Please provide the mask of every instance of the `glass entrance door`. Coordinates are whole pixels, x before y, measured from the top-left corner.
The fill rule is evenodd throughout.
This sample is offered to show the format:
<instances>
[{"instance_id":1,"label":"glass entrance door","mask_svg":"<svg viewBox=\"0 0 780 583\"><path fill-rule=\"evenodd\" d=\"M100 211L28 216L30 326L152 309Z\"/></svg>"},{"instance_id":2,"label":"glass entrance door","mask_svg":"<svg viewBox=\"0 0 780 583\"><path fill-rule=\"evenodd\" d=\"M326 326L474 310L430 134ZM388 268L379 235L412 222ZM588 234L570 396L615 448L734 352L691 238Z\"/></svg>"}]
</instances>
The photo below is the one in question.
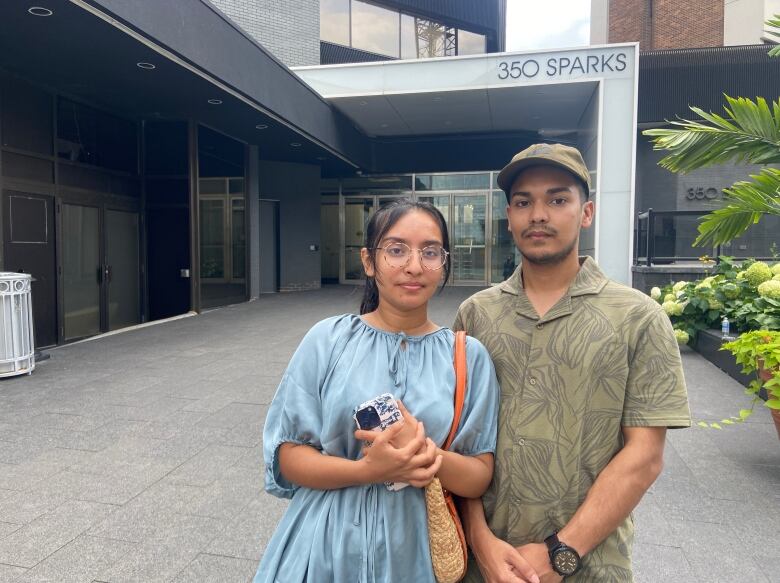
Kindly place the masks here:
<instances>
[{"instance_id":1,"label":"glass entrance door","mask_svg":"<svg viewBox=\"0 0 780 583\"><path fill-rule=\"evenodd\" d=\"M62 242L63 340L73 340L140 323L140 255L139 251L140 229L138 213L77 204L62 203Z\"/></svg>"},{"instance_id":2,"label":"glass entrance door","mask_svg":"<svg viewBox=\"0 0 780 583\"><path fill-rule=\"evenodd\" d=\"M344 257L344 274L343 281L348 284L362 281L364 274L360 253L365 243L365 233L369 220L376 210L403 196L399 195L367 195L365 196L350 196L344 198L344 228L342 234Z\"/></svg>"},{"instance_id":3,"label":"glass entrance door","mask_svg":"<svg viewBox=\"0 0 780 583\"><path fill-rule=\"evenodd\" d=\"M101 257L100 208L96 207L71 204L63 204L61 212L62 218L62 246L63 318L64 340L71 340L97 334L102 331L101 320L101 286L103 279L103 267Z\"/></svg>"},{"instance_id":4,"label":"glass entrance door","mask_svg":"<svg viewBox=\"0 0 780 583\"><path fill-rule=\"evenodd\" d=\"M140 323L140 285L139 276L140 270L139 247L139 217L138 213L107 209L105 213L106 249L106 260L107 274L106 281L108 330L114 330Z\"/></svg>"},{"instance_id":5,"label":"glass entrance door","mask_svg":"<svg viewBox=\"0 0 780 583\"><path fill-rule=\"evenodd\" d=\"M487 203L486 194L477 194L459 195L453 195L451 230L450 234L453 263L452 270L454 283L486 284L487 279L486 270L486 229Z\"/></svg>"}]
</instances>

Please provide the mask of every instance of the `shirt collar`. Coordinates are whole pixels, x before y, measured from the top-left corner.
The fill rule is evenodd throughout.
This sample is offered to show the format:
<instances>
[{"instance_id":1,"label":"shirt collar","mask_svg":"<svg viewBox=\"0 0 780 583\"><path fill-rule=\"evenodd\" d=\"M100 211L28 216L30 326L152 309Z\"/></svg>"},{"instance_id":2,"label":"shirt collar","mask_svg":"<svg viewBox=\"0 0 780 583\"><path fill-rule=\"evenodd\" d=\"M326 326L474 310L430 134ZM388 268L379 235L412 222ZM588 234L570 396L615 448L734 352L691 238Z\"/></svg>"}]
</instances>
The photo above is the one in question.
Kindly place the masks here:
<instances>
[{"instance_id":1,"label":"shirt collar","mask_svg":"<svg viewBox=\"0 0 780 583\"><path fill-rule=\"evenodd\" d=\"M579 256L580 268L566 295L570 297L574 297L592 294L597 294L604 288L608 281L608 279L593 259L589 256ZM515 295L520 295L525 296L523 289L521 272L522 268L522 262L510 277L498 286L503 292Z\"/></svg>"}]
</instances>

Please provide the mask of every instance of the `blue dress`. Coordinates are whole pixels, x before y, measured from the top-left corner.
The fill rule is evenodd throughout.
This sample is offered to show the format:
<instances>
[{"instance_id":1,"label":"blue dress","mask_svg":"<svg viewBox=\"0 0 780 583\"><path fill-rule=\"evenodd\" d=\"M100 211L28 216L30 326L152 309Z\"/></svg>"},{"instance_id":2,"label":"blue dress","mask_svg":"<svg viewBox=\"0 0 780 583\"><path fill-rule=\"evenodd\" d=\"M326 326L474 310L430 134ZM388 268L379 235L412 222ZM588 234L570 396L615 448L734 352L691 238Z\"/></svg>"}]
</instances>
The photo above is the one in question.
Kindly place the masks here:
<instances>
[{"instance_id":1,"label":"blue dress","mask_svg":"<svg viewBox=\"0 0 780 583\"><path fill-rule=\"evenodd\" d=\"M263 434L266 490L276 496L292 499L262 557L254 583L318 583L435 582L428 547L424 491L410 486L396 492L387 490L383 484L350 487L334 490L317 490L294 485L282 478L276 452L283 442L308 444L327 454L355 460L361 456L362 443L354 439L353 407L387 391L401 400L416 418L424 422L427 434L441 447L449 431L454 411L453 331L443 328L422 336L389 333L370 326L357 316L349 314L322 320L307 333L291 360L268 412ZM450 450L469 456L495 452L499 392L493 365L485 348L477 339L467 338L467 394L460 426Z\"/></svg>"}]
</instances>

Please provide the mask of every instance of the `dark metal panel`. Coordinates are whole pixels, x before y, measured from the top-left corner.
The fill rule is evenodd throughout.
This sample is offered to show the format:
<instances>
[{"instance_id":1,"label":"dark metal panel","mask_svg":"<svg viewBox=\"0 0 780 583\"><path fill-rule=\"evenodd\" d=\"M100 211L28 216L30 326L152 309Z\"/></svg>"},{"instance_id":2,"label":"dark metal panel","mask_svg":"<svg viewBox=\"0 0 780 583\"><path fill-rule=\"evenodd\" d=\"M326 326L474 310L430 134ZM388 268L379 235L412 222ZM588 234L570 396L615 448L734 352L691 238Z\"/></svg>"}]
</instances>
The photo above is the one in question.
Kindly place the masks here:
<instances>
[{"instance_id":1,"label":"dark metal panel","mask_svg":"<svg viewBox=\"0 0 780 583\"><path fill-rule=\"evenodd\" d=\"M375 140L373 147L373 154L375 162L374 173L408 173L474 171L487 171L501 168L518 152L531 144L543 141L536 132L521 132L512 134L472 135L465 134L442 137L421 136L413 139Z\"/></svg>"},{"instance_id":2,"label":"dark metal panel","mask_svg":"<svg viewBox=\"0 0 780 583\"><path fill-rule=\"evenodd\" d=\"M189 179L190 249L190 309L199 313L201 309L200 276L200 235L198 187L199 183L198 154L198 126L194 120L190 120L188 126L189 162Z\"/></svg>"},{"instance_id":3,"label":"dark metal panel","mask_svg":"<svg viewBox=\"0 0 780 583\"><path fill-rule=\"evenodd\" d=\"M694 105L708 111L722 112L725 101L722 95L751 97L762 96L769 100L780 97L780 59L770 58L767 54L770 47L766 45L716 47L697 49L665 50L642 52L640 56L638 117L639 123L659 122L679 116L687 118L695 117L688 105Z\"/></svg>"},{"instance_id":4,"label":"dark metal panel","mask_svg":"<svg viewBox=\"0 0 780 583\"><path fill-rule=\"evenodd\" d=\"M324 65L337 64L355 63L374 62L392 60L396 60L395 58L349 47L325 41L320 41L320 64Z\"/></svg>"}]
</instances>

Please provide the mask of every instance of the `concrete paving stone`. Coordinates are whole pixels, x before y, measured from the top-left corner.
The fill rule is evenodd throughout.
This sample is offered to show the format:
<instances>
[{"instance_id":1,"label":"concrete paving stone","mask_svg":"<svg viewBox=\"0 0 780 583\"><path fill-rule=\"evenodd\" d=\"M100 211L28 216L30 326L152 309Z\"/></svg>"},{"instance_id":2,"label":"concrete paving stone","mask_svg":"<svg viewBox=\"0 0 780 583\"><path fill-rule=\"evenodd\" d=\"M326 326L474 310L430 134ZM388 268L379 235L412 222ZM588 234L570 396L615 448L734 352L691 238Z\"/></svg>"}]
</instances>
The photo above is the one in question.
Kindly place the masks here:
<instances>
[{"instance_id":1,"label":"concrete paving stone","mask_svg":"<svg viewBox=\"0 0 780 583\"><path fill-rule=\"evenodd\" d=\"M161 419L169 414L182 409L193 402L193 399L183 399L164 396L148 404L141 406L114 406L117 411L119 418L124 419L138 421L152 421Z\"/></svg>"},{"instance_id":2,"label":"concrete paving stone","mask_svg":"<svg viewBox=\"0 0 780 583\"><path fill-rule=\"evenodd\" d=\"M263 471L264 465L262 442L260 444L252 448L241 458L238 461L235 465L235 467L247 468L251 470L256 468L261 472Z\"/></svg>"},{"instance_id":3,"label":"concrete paving stone","mask_svg":"<svg viewBox=\"0 0 780 583\"><path fill-rule=\"evenodd\" d=\"M171 528L159 534L152 539L141 544L131 553L127 554L102 575L101 579L112 583L139 582L168 582L180 572L200 554L200 549L207 545L214 537L223 525L220 521L203 517L177 515Z\"/></svg>"},{"instance_id":4,"label":"concrete paving stone","mask_svg":"<svg viewBox=\"0 0 780 583\"><path fill-rule=\"evenodd\" d=\"M105 518L113 508L109 505L79 501L68 501L49 513L40 517L0 540L0 563L26 567L32 567L78 536L96 522Z\"/></svg>"},{"instance_id":5,"label":"concrete paving stone","mask_svg":"<svg viewBox=\"0 0 780 583\"><path fill-rule=\"evenodd\" d=\"M639 504L635 509L633 513L635 525L635 541L642 544L678 547L682 544L682 540L676 539L675 532L669 524L667 514L656 504L656 495L648 491L644 496Z\"/></svg>"},{"instance_id":6,"label":"concrete paving stone","mask_svg":"<svg viewBox=\"0 0 780 583\"><path fill-rule=\"evenodd\" d=\"M0 440L0 463L16 465L20 464L33 458L43 452L44 448L38 441L30 438L25 438L14 442L4 441Z\"/></svg>"},{"instance_id":7,"label":"concrete paving stone","mask_svg":"<svg viewBox=\"0 0 780 583\"><path fill-rule=\"evenodd\" d=\"M264 420L268 408L257 404L237 403L233 402L203 419L200 424L205 425L223 427L233 427L242 423L251 423Z\"/></svg>"},{"instance_id":8,"label":"concrete paving stone","mask_svg":"<svg viewBox=\"0 0 780 583\"><path fill-rule=\"evenodd\" d=\"M233 403L235 399L231 393L217 391L206 397L199 399L183 408L185 411L196 412L205 412L210 414L218 411Z\"/></svg>"},{"instance_id":9,"label":"concrete paving stone","mask_svg":"<svg viewBox=\"0 0 780 583\"><path fill-rule=\"evenodd\" d=\"M255 561L236 558L219 556L201 553L184 569L173 579L172 583L190 583L196 581L200 583L251 583L258 565Z\"/></svg>"},{"instance_id":10,"label":"concrete paving stone","mask_svg":"<svg viewBox=\"0 0 780 583\"><path fill-rule=\"evenodd\" d=\"M16 579L16 583L89 583L105 572L126 555L135 551L138 545L133 543L90 536L81 535L67 544Z\"/></svg>"},{"instance_id":11,"label":"concrete paving stone","mask_svg":"<svg viewBox=\"0 0 780 583\"><path fill-rule=\"evenodd\" d=\"M198 486L207 486L217 479L242 456L247 453L247 448L211 444L172 472L169 478L175 482Z\"/></svg>"},{"instance_id":12,"label":"concrete paving stone","mask_svg":"<svg viewBox=\"0 0 780 583\"><path fill-rule=\"evenodd\" d=\"M11 583L15 581L22 575L28 570L22 567L11 565L4 564L0 563L0 583Z\"/></svg>"},{"instance_id":13,"label":"concrete paving stone","mask_svg":"<svg viewBox=\"0 0 780 583\"><path fill-rule=\"evenodd\" d=\"M218 440L218 443L225 445L244 447L249 448L257 446L262 440L263 425L264 417L251 423L245 423L239 424L229 429L227 434Z\"/></svg>"},{"instance_id":14,"label":"concrete paving stone","mask_svg":"<svg viewBox=\"0 0 780 583\"><path fill-rule=\"evenodd\" d=\"M670 525L677 536L683 539L681 547L694 574L694 581L735 581L755 583L766 583L768 580L752 556L751 547L755 542L748 544L742 543L728 523L715 527L711 524L689 520L684 521L670 520Z\"/></svg>"},{"instance_id":15,"label":"concrete paving stone","mask_svg":"<svg viewBox=\"0 0 780 583\"><path fill-rule=\"evenodd\" d=\"M284 512L288 504L286 500L276 498L264 493L260 498L252 501L243 509L241 513L228 524L220 535L215 538L206 548L207 553L250 560L259 561L268 542Z\"/></svg>"},{"instance_id":16,"label":"concrete paving stone","mask_svg":"<svg viewBox=\"0 0 780 583\"><path fill-rule=\"evenodd\" d=\"M16 524L5 522L0 522L0 539L4 538L5 536L9 535L17 530L23 526L22 524Z\"/></svg>"},{"instance_id":17,"label":"concrete paving stone","mask_svg":"<svg viewBox=\"0 0 780 583\"><path fill-rule=\"evenodd\" d=\"M638 542L634 546L633 559L634 569L638 574L635 579L635 583L659 583L669 581L693 582L697 580L682 550L678 547L658 545Z\"/></svg>"},{"instance_id":18,"label":"concrete paving stone","mask_svg":"<svg viewBox=\"0 0 780 583\"><path fill-rule=\"evenodd\" d=\"M43 480L61 471L65 467L61 464L54 463L34 462L29 461L18 465L4 464L0 463L0 489L11 490L24 490L29 488Z\"/></svg>"},{"instance_id":19,"label":"concrete paving stone","mask_svg":"<svg viewBox=\"0 0 780 583\"><path fill-rule=\"evenodd\" d=\"M722 451L713 440L710 430L693 430L681 432L675 436L674 445L675 450L680 456L696 478L699 484L710 497L718 499L733 500L742 500L747 495L759 495L759 486L750 476L746 475L740 466L728 458L724 457ZM713 467L717 467L717 474L713 474Z\"/></svg>"},{"instance_id":20,"label":"concrete paving stone","mask_svg":"<svg viewBox=\"0 0 780 583\"><path fill-rule=\"evenodd\" d=\"M29 424L33 426L39 426L47 428L60 429L81 432L93 430L105 424L107 420L83 415L46 412L30 419Z\"/></svg>"},{"instance_id":21,"label":"concrete paving stone","mask_svg":"<svg viewBox=\"0 0 780 583\"><path fill-rule=\"evenodd\" d=\"M145 421L122 419L115 419L102 426L91 431L81 433L69 432L62 436L58 440L57 447L85 451L100 452L113 445L124 435L132 432L137 429L142 430L145 426Z\"/></svg>"},{"instance_id":22,"label":"concrete paving stone","mask_svg":"<svg viewBox=\"0 0 780 583\"><path fill-rule=\"evenodd\" d=\"M87 533L89 535L133 542L148 541L175 522L177 514L186 514L189 509L189 501L202 489L165 481L161 481L149 487L133 499L115 510L101 522L95 524Z\"/></svg>"},{"instance_id":23,"label":"concrete paving stone","mask_svg":"<svg viewBox=\"0 0 780 583\"><path fill-rule=\"evenodd\" d=\"M192 497L187 507L187 514L217 518L224 520L232 520L251 502L261 496L262 490L262 471L249 472L244 468L234 466L227 469L223 475L209 486L201 489Z\"/></svg>"}]
</instances>

